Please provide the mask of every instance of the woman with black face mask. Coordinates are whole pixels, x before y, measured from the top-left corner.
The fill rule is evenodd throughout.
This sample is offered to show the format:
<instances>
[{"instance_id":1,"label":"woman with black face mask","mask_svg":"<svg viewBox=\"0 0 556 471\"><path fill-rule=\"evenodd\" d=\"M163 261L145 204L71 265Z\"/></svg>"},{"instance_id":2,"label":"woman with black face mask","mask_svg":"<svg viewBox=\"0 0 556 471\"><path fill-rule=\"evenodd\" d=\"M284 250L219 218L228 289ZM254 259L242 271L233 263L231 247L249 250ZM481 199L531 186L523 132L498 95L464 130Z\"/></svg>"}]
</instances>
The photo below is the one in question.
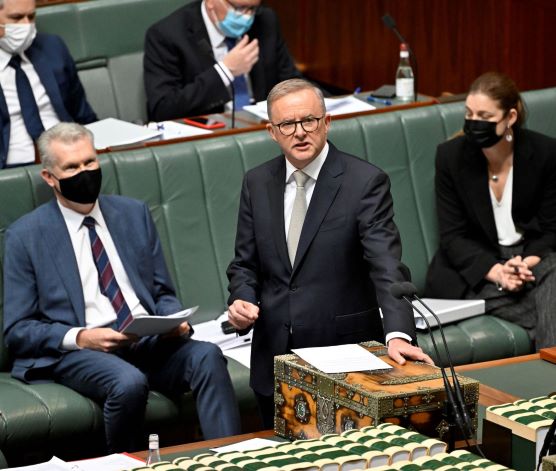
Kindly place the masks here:
<instances>
[{"instance_id":1,"label":"woman with black face mask","mask_svg":"<svg viewBox=\"0 0 556 471\"><path fill-rule=\"evenodd\" d=\"M537 349L556 345L556 139L522 128L525 117L525 110L515 83L504 74L492 72L482 75L474 81L466 98L463 134L440 145L437 150L435 186L440 238L440 247L428 270L426 296L441 298L485 299L487 313L517 323L527 330Z\"/></svg>"}]
</instances>

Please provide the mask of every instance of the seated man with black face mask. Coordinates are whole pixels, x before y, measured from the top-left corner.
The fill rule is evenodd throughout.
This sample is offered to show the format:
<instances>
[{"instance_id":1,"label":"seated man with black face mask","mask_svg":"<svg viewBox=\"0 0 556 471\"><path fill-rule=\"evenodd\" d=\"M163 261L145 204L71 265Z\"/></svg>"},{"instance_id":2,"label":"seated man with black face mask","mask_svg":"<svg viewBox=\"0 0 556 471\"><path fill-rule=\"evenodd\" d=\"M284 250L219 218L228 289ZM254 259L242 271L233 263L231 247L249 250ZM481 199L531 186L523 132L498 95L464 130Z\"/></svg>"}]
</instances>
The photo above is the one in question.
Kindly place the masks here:
<instances>
[{"instance_id":1,"label":"seated man with black face mask","mask_svg":"<svg viewBox=\"0 0 556 471\"><path fill-rule=\"evenodd\" d=\"M219 348L213 344L190 339L190 325L185 322L165 336L137 337L119 332L119 327L137 315L169 315L181 310L165 263L159 238L147 206L143 202L120 196L99 195L101 184L101 169L94 149L92 133L76 123L60 123L41 135L38 143L43 165L41 176L54 191L55 198L13 223L6 231L4 269L4 337L14 359L12 376L26 382L56 381L98 402L103 406L108 453L144 449L145 437L141 435L149 388L175 395L192 389L195 397L204 438L215 438L240 433L239 414L225 359Z\"/></svg>"},{"instance_id":2,"label":"seated man with black face mask","mask_svg":"<svg viewBox=\"0 0 556 471\"><path fill-rule=\"evenodd\" d=\"M60 37L54 35L37 33L35 25L35 0L0 0L0 169L35 163L35 143L41 133L59 122L76 122L86 125L98 119L88 103L73 60L66 46Z\"/></svg>"}]
</instances>

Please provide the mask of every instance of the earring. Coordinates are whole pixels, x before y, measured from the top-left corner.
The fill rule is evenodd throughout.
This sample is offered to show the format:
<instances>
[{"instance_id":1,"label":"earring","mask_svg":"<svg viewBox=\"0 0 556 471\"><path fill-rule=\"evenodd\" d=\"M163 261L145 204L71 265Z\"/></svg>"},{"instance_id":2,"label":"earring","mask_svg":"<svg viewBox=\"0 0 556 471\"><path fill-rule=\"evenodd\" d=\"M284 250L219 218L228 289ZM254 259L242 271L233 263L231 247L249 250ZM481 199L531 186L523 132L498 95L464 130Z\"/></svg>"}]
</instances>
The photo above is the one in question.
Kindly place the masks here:
<instances>
[{"instance_id":1,"label":"earring","mask_svg":"<svg viewBox=\"0 0 556 471\"><path fill-rule=\"evenodd\" d=\"M511 132L509 127L507 127L505 138L507 141L508 142L512 142L513 140L513 136Z\"/></svg>"}]
</instances>

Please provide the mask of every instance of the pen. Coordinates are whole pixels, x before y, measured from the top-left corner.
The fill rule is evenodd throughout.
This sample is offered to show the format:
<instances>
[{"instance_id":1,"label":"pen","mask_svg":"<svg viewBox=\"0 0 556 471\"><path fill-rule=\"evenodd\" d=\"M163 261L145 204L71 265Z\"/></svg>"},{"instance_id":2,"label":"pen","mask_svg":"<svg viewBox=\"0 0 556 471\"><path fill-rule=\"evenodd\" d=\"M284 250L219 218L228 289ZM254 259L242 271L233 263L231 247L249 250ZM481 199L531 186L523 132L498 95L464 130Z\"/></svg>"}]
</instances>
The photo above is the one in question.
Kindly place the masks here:
<instances>
[{"instance_id":1,"label":"pen","mask_svg":"<svg viewBox=\"0 0 556 471\"><path fill-rule=\"evenodd\" d=\"M355 95L361 92L361 87L358 87L354 90L353 95Z\"/></svg>"},{"instance_id":2,"label":"pen","mask_svg":"<svg viewBox=\"0 0 556 471\"><path fill-rule=\"evenodd\" d=\"M367 97L367 101L372 102L380 103L388 106L393 104L391 100L377 98L370 95L368 96Z\"/></svg>"}]
</instances>

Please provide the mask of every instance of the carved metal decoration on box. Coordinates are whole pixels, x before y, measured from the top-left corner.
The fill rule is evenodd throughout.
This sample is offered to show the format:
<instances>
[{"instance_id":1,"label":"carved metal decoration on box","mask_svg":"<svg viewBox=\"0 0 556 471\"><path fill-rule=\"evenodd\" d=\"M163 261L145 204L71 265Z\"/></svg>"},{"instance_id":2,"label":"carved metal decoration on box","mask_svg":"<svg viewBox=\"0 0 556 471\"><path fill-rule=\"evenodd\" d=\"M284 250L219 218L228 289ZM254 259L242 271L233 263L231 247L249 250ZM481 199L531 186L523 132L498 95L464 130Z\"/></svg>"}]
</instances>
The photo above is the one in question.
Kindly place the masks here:
<instances>
[{"instance_id":1,"label":"carved metal decoration on box","mask_svg":"<svg viewBox=\"0 0 556 471\"><path fill-rule=\"evenodd\" d=\"M275 383L274 401L275 405L275 434L291 439L315 438L328 433L341 433L350 429L390 422L433 437L443 438L446 431L442 413L446 396L439 368L419 362L408 361L403 367L388 358L386 348L378 342L365 342L361 345L391 365L393 369L380 372L355 372L339 374L326 374L315 368L294 354L277 356L274 363ZM479 393L479 381L458 375L463 390L465 402L476 430L477 424L477 408Z\"/></svg>"}]
</instances>

